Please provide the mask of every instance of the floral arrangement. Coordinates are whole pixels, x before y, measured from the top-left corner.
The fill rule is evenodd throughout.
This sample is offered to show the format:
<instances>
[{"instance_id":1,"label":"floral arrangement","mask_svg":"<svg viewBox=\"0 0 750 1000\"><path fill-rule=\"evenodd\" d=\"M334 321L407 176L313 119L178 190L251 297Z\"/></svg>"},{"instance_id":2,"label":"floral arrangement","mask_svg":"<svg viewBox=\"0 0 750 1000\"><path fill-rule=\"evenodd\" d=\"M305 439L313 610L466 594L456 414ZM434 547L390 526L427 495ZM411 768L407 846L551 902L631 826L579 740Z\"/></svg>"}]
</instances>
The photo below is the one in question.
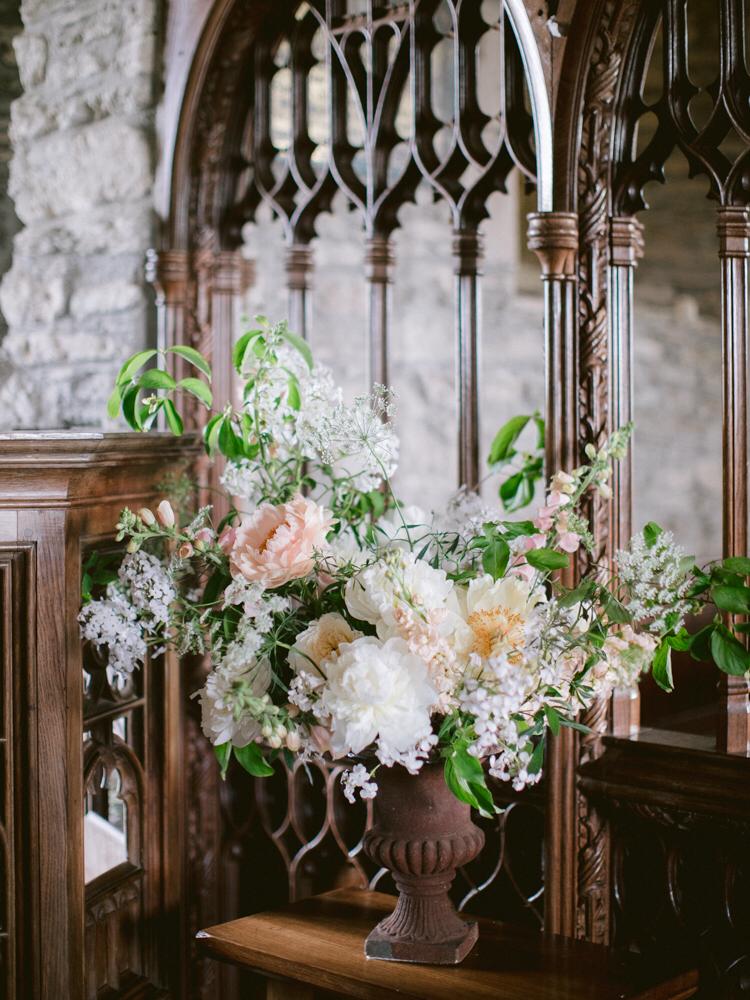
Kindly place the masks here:
<instances>
[{"instance_id":1,"label":"floral arrangement","mask_svg":"<svg viewBox=\"0 0 750 1000\"><path fill-rule=\"evenodd\" d=\"M488 815L495 811L486 773L520 788L540 780L546 732L579 725L578 712L616 687L630 687L650 668L661 687L671 688L670 650L689 650L733 674L750 669L742 634L749 628L721 615L693 636L684 621L709 601L730 615L750 612L749 559L729 559L700 570L668 533L650 523L609 566L595 566L572 588L555 578L579 548L594 549L586 509L592 491L608 499L611 463L624 455L631 428L617 431L602 450L586 447L587 465L553 474L544 504L530 520L508 520L505 513L529 502L540 474L545 425L538 415L512 418L497 434L489 457L492 470L507 470L496 507L464 488L442 511L429 513L398 501L390 484L399 459L390 394L383 386L347 405L327 368L314 362L308 346L286 328L262 319L237 341L232 362L241 381L240 402L213 409L210 365L189 347L172 347L196 372L178 382L163 369L150 367L157 351L139 352L122 367L109 405L113 416L121 409L131 426L147 431L161 411L175 434L184 427L174 399L190 393L208 413L202 434L209 457L224 456L222 519L215 524L210 506L186 514L164 499L155 510L123 511L116 531L128 549L115 574L97 599L89 577L80 622L84 638L109 649L109 669L115 676L132 672L152 649L207 655L212 668L200 693L204 733L213 742L223 774L233 757L254 776L268 775L277 756L307 760L322 755L349 763L342 780L347 797L376 795L378 768L400 765L415 774L427 760L443 759L446 781L455 795ZM538 431L537 448L526 454L517 450L526 428Z\"/></svg>"}]
</instances>

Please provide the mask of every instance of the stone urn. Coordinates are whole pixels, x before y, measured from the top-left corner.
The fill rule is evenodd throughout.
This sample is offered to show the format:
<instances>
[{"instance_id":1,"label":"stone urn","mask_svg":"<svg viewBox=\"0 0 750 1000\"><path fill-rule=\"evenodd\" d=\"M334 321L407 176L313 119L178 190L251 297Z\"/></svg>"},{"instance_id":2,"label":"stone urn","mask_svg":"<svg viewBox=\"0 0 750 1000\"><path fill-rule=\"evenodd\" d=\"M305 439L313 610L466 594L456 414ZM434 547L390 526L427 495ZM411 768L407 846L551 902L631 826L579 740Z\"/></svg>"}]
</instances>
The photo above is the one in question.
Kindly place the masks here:
<instances>
[{"instance_id":1,"label":"stone urn","mask_svg":"<svg viewBox=\"0 0 750 1000\"><path fill-rule=\"evenodd\" d=\"M430 964L458 964L465 958L477 940L478 924L459 916L448 894L457 868L474 859L484 846L484 834L471 820L470 807L456 798L445 783L442 763L426 763L416 775L411 775L402 766L382 767L377 772L378 793L374 800L374 824L365 836L364 850L375 863L390 870L400 893L394 912L379 923L366 939L365 952L369 958Z\"/></svg>"}]
</instances>

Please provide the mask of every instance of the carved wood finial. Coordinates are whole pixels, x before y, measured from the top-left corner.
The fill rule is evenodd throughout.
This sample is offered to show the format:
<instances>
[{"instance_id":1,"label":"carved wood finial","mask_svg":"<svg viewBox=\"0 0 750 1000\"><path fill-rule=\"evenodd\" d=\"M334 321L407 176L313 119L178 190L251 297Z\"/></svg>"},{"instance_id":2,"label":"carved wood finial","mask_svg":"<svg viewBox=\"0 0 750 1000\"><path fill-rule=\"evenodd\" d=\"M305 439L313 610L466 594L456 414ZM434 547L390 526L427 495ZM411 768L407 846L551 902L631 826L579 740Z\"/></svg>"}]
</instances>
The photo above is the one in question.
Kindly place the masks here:
<instances>
[{"instance_id":1,"label":"carved wood finial","mask_svg":"<svg viewBox=\"0 0 750 1000\"><path fill-rule=\"evenodd\" d=\"M574 279L576 275L576 258L579 244L578 227L578 217L576 213L564 212L541 212L528 214L527 245L535 253L540 262L544 279L559 278Z\"/></svg>"}]
</instances>

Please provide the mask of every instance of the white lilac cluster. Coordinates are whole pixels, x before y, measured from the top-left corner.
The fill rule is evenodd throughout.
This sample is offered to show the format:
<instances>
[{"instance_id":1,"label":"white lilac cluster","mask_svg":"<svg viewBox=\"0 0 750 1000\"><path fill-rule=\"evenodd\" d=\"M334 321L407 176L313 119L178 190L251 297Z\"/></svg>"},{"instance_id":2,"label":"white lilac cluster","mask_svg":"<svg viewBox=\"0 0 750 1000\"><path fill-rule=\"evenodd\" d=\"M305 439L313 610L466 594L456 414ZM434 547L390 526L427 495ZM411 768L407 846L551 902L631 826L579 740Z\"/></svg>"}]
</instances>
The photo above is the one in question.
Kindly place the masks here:
<instances>
[{"instance_id":1,"label":"white lilac cluster","mask_svg":"<svg viewBox=\"0 0 750 1000\"><path fill-rule=\"evenodd\" d=\"M686 616L694 612L698 604L688 595L694 582L692 570L695 561L675 542L671 532L661 531L653 537L647 538L644 531L633 537L628 548L617 553L616 559L620 584L627 595L625 605L635 624L643 627L656 636L678 631Z\"/></svg>"},{"instance_id":2,"label":"white lilac cluster","mask_svg":"<svg viewBox=\"0 0 750 1000\"><path fill-rule=\"evenodd\" d=\"M266 658L257 659L253 654L243 663L242 656L232 654L210 673L200 694L203 732L216 746L228 743L241 747L261 737L265 726L271 736L274 729L272 721L277 712L268 694L272 676L270 664Z\"/></svg>"},{"instance_id":3,"label":"white lilac cluster","mask_svg":"<svg viewBox=\"0 0 750 1000\"><path fill-rule=\"evenodd\" d=\"M108 648L108 668L113 675L128 675L144 661L148 648L147 640L161 637L165 625L169 622L170 608L178 595L168 569L158 558L142 551L125 555L118 571L118 579L108 585L105 598L90 602L83 607L79 615L82 637L98 646Z\"/></svg>"},{"instance_id":4,"label":"white lilac cluster","mask_svg":"<svg viewBox=\"0 0 750 1000\"><path fill-rule=\"evenodd\" d=\"M344 772L341 777L344 794L349 802L355 803L357 791L362 799L374 798L377 793L377 784L372 779L371 774L361 763L356 765L351 769Z\"/></svg>"}]
</instances>

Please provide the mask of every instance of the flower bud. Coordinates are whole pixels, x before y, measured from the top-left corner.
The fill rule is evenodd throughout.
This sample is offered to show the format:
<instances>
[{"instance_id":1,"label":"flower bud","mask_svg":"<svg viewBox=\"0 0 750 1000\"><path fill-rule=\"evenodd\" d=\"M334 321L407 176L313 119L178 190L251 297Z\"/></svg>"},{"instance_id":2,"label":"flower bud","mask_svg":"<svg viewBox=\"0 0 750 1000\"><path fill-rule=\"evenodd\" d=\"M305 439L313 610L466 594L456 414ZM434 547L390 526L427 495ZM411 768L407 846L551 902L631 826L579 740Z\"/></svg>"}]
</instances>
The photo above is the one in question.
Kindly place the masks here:
<instances>
[{"instance_id":1,"label":"flower bud","mask_svg":"<svg viewBox=\"0 0 750 1000\"><path fill-rule=\"evenodd\" d=\"M273 734L273 727L267 723L263 725L261 730L262 736L268 740Z\"/></svg>"},{"instance_id":2,"label":"flower bud","mask_svg":"<svg viewBox=\"0 0 750 1000\"><path fill-rule=\"evenodd\" d=\"M278 724L275 729L276 734L282 741L287 737L288 731L286 727L282 724Z\"/></svg>"},{"instance_id":3,"label":"flower bud","mask_svg":"<svg viewBox=\"0 0 750 1000\"><path fill-rule=\"evenodd\" d=\"M181 559L187 559L191 557L194 553L194 549L191 543L185 542L179 547L178 552L178 557Z\"/></svg>"},{"instance_id":4,"label":"flower bud","mask_svg":"<svg viewBox=\"0 0 750 1000\"><path fill-rule=\"evenodd\" d=\"M156 522L155 516L150 509L143 507L138 512L138 516L143 523L147 526L153 526Z\"/></svg>"},{"instance_id":5,"label":"flower bud","mask_svg":"<svg viewBox=\"0 0 750 1000\"><path fill-rule=\"evenodd\" d=\"M209 527L204 527L195 532L195 541L203 546L211 544L214 539L214 533Z\"/></svg>"},{"instance_id":6,"label":"flower bud","mask_svg":"<svg viewBox=\"0 0 750 1000\"><path fill-rule=\"evenodd\" d=\"M165 499L160 502L157 508L156 518L161 526L165 527L174 527L176 522L174 511L169 501Z\"/></svg>"},{"instance_id":7,"label":"flower bud","mask_svg":"<svg viewBox=\"0 0 750 1000\"><path fill-rule=\"evenodd\" d=\"M276 735L272 735L268 740L269 746L273 749L278 749L282 746L282 741L280 737Z\"/></svg>"},{"instance_id":8,"label":"flower bud","mask_svg":"<svg viewBox=\"0 0 750 1000\"><path fill-rule=\"evenodd\" d=\"M289 718L293 719L299 716L300 710L298 706L290 703L285 706Z\"/></svg>"},{"instance_id":9,"label":"flower bud","mask_svg":"<svg viewBox=\"0 0 750 1000\"><path fill-rule=\"evenodd\" d=\"M292 752L297 752L301 747L302 741L298 731L294 730L287 734L286 739L286 747Z\"/></svg>"},{"instance_id":10,"label":"flower bud","mask_svg":"<svg viewBox=\"0 0 750 1000\"><path fill-rule=\"evenodd\" d=\"M592 443L588 443L584 448L585 454L590 460L594 460L597 456L597 452L595 447Z\"/></svg>"},{"instance_id":11,"label":"flower bud","mask_svg":"<svg viewBox=\"0 0 750 1000\"><path fill-rule=\"evenodd\" d=\"M128 543L126 547L126 551L131 554L137 552L139 548L139 543L135 539L131 539Z\"/></svg>"}]
</instances>

